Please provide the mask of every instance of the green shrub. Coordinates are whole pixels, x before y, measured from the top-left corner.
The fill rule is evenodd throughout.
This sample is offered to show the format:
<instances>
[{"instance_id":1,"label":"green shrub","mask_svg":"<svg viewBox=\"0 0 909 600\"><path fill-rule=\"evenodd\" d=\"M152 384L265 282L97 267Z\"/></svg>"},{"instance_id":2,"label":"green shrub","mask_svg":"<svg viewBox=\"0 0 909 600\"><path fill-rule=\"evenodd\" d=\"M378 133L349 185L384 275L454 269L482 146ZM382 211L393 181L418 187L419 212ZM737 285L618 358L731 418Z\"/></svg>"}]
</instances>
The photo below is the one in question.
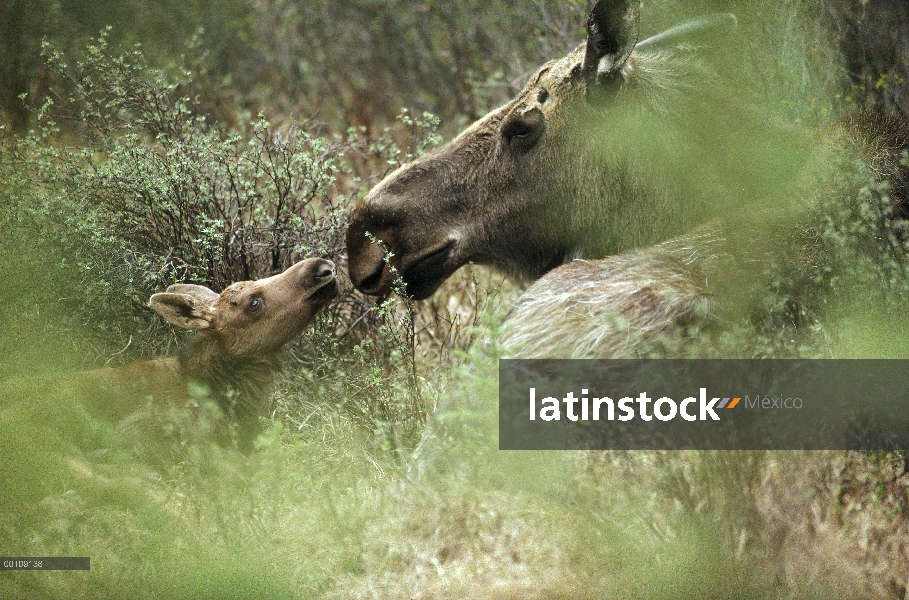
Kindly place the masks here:
<instances>
[{"instance_id":1,"label":"green shrub","mask_svg":"<svg viewBox=\"0 0 909 600\"><path fill-rule=\"evenodd\" d=\"M63 327L91 332L92 344L109 365L171 350L176 338L146 306L150 295L176 282L194 282L219 290L232 282L266 277L308 256L328 257L344 268L344 233L352 201L374 178L364 174L392 168L438 142L436 117L400 112L399 128L406 143L398 145L390 128L374 139L358 128L331 135L315 120L272 126L262 117L242 117L242 126L229 130L210 121L184 93L195 84L188 69L166 72L150 68L138 50L113 54L106 31L86 49L85 57L71 64L59 53L46 47L48 65L66 86L35 109L38 129L22 139L7 134L0 145L0 167L7 176L0 219L19 234L2 249L16 270L11 281L39 273L54 281L52 294L27 299L44 309L34 327L50 338ZM400 420L412 425L422 421L422 399L416 376L415 357L416 315L413 305L393 298L377 303L354 292L342 279L342 296L324 312L292 351L295 369L285 383L314 384L336 399L350 396L343 386L368 387L379 401L346 406L369 425ZM8 346L14 332L22 317L2 337ZM39 239L45 253L28 250ZM404 400L391 400L402 389L408 390Z\"/></svg>"}]
</instances>

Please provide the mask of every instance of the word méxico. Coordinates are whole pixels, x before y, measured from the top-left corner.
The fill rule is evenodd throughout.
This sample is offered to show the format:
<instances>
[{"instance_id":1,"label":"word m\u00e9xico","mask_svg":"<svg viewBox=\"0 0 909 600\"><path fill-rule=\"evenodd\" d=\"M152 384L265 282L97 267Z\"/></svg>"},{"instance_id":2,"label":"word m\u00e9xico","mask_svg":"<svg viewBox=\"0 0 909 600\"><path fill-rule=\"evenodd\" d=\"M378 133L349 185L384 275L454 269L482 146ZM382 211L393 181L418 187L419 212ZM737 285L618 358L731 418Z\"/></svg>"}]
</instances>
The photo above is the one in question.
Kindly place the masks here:
<instances>
[{"instance_id":1,"label":"word m\u00e9xico","mask_svg":"<svg viewBox=\"0 0 909 600\"><path fill-rule=\"evenodd\" d=\"M564 404L565 417L571 421L599 421L604 412L606 420L616 420L616 412L620 412L617 421L630 421L637 416L643 421L652 421L654 417L661 421L670 421L678 416L687 421L721 420L715 409L732 409L739 403L740 398L725 398L715 397L708 399L707 388L700 388L698 397L688 397L678 403L671 398L661 397L653 401L644 391L635 398L623 397L616 401L608 397L596 398L587 398L588 390L582 388L580 398L574 396L573 392L568 392L561 401L553 397L545 397L540 400L539 419L546 421L557 421L562 419L561 404ZM537 409L536 388L529 388L529 419L533 422L537 417ZM576 411L580 407L580 414Z\"/></svg>"}]
</instances>

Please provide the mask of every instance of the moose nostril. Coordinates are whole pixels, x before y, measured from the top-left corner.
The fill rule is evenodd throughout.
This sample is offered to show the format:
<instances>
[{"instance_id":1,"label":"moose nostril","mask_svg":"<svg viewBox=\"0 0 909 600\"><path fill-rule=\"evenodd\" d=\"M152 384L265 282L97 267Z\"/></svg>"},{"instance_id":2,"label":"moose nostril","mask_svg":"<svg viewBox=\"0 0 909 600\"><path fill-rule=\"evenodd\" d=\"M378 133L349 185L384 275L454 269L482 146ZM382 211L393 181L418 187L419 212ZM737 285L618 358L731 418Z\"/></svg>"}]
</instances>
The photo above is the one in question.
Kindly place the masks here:
<instances>
[{"instance_id":1,"label":"moose nostril","mask_svg":"<svg viewBox=\"0 0 909 600\"><path fill-rule=\"evenodd\" d=\"M376 267L373 272L361 281L358 287L362 291L368 293L377 289L378 289L384 271L385 263L383 259Z\"/></svg>"},{"instance_id":2,"label":"moose nostril","mask_svg":"<svg viewBox=\"0 0 909 600\"><path fill-rule=\"evenodd\" d=\"M315 267L314 274L314 278L317 280L325 280L333 278L335 272L334 268L334 264L329 261L325 261Z\"/></svg>"}]
</instances>

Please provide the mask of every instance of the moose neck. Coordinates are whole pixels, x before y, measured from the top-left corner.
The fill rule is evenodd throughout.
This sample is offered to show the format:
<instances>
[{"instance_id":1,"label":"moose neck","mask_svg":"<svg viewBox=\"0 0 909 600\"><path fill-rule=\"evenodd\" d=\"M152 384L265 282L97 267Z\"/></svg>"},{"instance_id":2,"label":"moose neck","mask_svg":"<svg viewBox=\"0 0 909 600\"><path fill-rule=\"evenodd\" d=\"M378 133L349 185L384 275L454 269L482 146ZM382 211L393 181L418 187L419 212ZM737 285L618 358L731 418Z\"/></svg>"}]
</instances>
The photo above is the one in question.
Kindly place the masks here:
<instances>
[{"instance_id":1,"label":"moose neck","mask_svg":"<svg viewBox=\"0 0 909 600\"><path fill-rule=\"evenodd\" d=\"M206 388L210 398L216 401L226 414L241 418L257 416L262 403L267 399L273 386L275 374L280 371L281 365L276 353L263 353L254 357L235 358L225 353L214 334L200 331L184 347L178 356L181 373L187 381L192 381Z\"/></svg>"},{"instance_id":2,"label":"moose neck","mask_svg":"<svg viewBox=\"0 0 909 600\"><path fill-rule=\"evenodd\" d=\"M709 201L718 194L716 190L688 185L688 180L696 179L698 175L676 176L674 166L649 159L638 153L593 142L573 162L571 170L564 170L557 185L552 188L551 214L544 214L539 220L551 224L559 223L562 231L553 231L552 240L562 245L561 254L568 259L575 257L596 259L659 243L686 233L717 216L717 209Z\"/></svg>"},{"instance_id":3,"label":"moose neck","mask_svg":"<svg viewBox=\"0 0 909 600\"><path fill-rule=\"evenodd\" d=\"M806 167L815 148L817 134L806 128L777 125L759 109L739 101L724 98L722 91L706 85L695 98L690 95L678 96L668 108L643 110L635 105L625 108L619 97L614 106L584 111L580 120L588 129L572 134L586 140L577 148L570 174L566 173L561 188L567 192L566 213L578 256L598 258L654 244L685 234L701 225L716 220L740 223L744 234L746 221L767 219L767 213L783 214L799 208L798 198L804 198Z\"/></svg>"}]
</instances>

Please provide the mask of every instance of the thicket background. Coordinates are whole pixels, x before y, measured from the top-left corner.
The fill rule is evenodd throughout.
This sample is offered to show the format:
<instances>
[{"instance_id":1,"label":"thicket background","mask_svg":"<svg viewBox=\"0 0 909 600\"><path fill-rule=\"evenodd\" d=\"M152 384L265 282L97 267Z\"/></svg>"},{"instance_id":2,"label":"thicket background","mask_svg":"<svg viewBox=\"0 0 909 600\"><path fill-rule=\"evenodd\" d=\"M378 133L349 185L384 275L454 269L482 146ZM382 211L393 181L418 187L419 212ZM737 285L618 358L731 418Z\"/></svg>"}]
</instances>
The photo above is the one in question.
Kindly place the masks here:
<instances>
[{"instance_id":1,"label":"thicket background","mask_svg":"<svg viewBox=\"0 0 909 600\"><path fill-rule=\"evenodd\" d=\"M647 456L502 455L494 451L495 343L495 328L517 287L485 269L469 268L426 303L364 298L344 284L342 296L291 349L276 400L273 426L250 461L212 446L167 470L150 471L138 456L56 453L56 428L98 427L70 410L44 406L1 413L0 468L8 481L0 496L0 553L92 555L92 576L24 574L0 581L11 596L200 596L353 597L474 597L497 585L504 597L604 597L630 591L645 597L824 595L844 577L898 583L905 528L900 456ZM390 169L436 145L513 95L538 65L580 44L590 1L432 2L260 0L200 2L1 0L0 24L0 379L111 365L174 350L183 340L147 309L147 297L176 281L192 281L220 289L231 280L264 277L306 255L326 256L344 266L344 224L354 202ZM742 88L773 89L779 118L822 126L862 104L909 115L909 8L903 0L665 1L643 3L642 38L703 12L735 12L748 45L729 52L741 61ZM787 551L777 543L797 527L812 529L819 555L777 564ZM439 422L428 430L423 423L440 404Z\"/></svg>"},{"instance_id":2,"label":"thicket background","mask_svg":"<svg viewBox=\"0 0 909 600\"><path fill-rule=\"evenodd\" d=\"M594 2L536 0L510 5L482 0L453 3L440 2L328 1L300 2L285 0L192 2L4 0L0 8L0 106L8 123L18 132L27 128L32 118L19 96L26 93L33 104L39 102L56 81L41 57L42 38L65 52L75 52L106 26L112 26L112 41L130 46L139 42L153 66L164 67L189 57L204 90L201 109L228 123L236 122L236 109L265 110L268 117L314 116L327 123L379 128L391 122L402 106L439 115L451 130L479 116L512 93L531 69L579 42L586 12ZM782 4L782 12L806 14L843 49L843 69L859 100L908 111L907 99L909 6L898 0L805 0ZM644 3L647 13L667 19L643 24L645 34L669 23L669 17L705 9L741 11L740 3L728 0L697 4L664 2ZM761 11L768 27L781 26L780 11ZM192 49L185 44L201 31Z\"/></svg>"}]
</instances>

